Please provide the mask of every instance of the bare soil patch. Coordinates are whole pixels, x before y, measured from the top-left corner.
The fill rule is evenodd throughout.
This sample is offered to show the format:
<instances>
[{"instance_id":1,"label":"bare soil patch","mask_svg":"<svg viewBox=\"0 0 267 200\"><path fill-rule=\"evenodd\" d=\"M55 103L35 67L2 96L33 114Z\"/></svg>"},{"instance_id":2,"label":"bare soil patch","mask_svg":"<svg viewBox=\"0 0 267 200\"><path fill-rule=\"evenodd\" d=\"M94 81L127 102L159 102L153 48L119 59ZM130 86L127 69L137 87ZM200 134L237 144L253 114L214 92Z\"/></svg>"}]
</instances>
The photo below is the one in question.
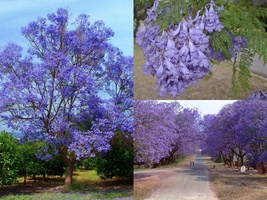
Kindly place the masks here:
<instances>
[{"instance_id":1,"label":"bare soil patch","mask_svg":"<svg viewBox=\"0 0 267 200\"><path fill-rule=\"evenodd\" d=\"M162 180L170 175L167 171L158 172L159 169L173 169L178 167L182 167L189 164L191 160L195 160L193 156L187 156L185 159L176 165L176 164L161 166L157 168L153 169L136 169L135 172L141 171L145 172L141 174L135 173L134 176L134 199L137 200L141 200L145 199L149 197L158 189L162 186ZM154 173L144 173L147 171L157 171L157 173L153 174Z\"/></svg>"},{"instance_id":2,"label":"bare soil patch","mask_svg":"<svg viewBox=\"0 0 267 200\"><path fill-rule=\"evenodd\" d=\"M214 65L212 69L212 76L207 80L199 80L196 86L190 86L184 93L179 95L176 99L185 100L191 100L195 99L202 100L211 100L216 99L220 100L233 99L247 99L248 95L253 91L258 90L263 90L267 88L267 79L263 77L253 74L250 80L250 85L251 87L249 91L242 91L239 95L235 96L232 91L232 84L231 80L232 76L232 65L228 63L222 63L219 65ZM156 81L155 77L149 76L144 74L142 70L142 66L144 63L144 58L141 50L135 43L134 48L134 99L144 100L171 99L175 99L168 95L164 98L159 96L154 90L155 83Z\"/></svg>"},{"instance_id":3,"label":"bare soil patch","mask_svg":"<svg viewBox=\"0 0 267 200\"><path fill-rule=\"evenodd\" d=\"M208 171L209 171L212 183L212 190L217 196L220 200L231 200L235 199L246 200L267 200L267 175L261 175L255 170L251 169L243 174L240 172L240 168L234 167L236 168L230 168L222 163L214 163L210 160L207 160L206 163L208 167ZM244 175L244 184L242 188L242 178ZM215 168L212 167L215 166Z\"/></svg>"}]
</instances>

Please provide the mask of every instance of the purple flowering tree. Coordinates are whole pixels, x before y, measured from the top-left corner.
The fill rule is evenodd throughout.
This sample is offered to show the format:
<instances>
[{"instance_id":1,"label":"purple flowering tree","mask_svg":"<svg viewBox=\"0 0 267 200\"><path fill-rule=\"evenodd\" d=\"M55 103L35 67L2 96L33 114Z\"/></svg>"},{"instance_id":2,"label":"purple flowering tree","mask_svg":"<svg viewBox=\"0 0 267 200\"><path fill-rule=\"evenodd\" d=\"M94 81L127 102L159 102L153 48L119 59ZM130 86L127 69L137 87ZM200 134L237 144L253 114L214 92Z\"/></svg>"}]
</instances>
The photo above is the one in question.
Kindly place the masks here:
<instances>
[{"instance_id":1,"label":"purple flowering tree","mask_svg":"<svg viewBox=\"0 0 267 200\"><path fill-rule=\"evenodd\" d=\"M149 166L163 164L173 162L177 155L184 155L192 153L198 145L198 126L199 114L197 110L186 109L182 108L180 104L176 102L168 103L161 103L154 101L135 101L134 106L134 155L135 153L134 162L137 164L144 163Z\"/></svg>"},{"instance_id":2,"label":"purple flowering tree","mask_svg":"<svg viewBox=\"0 0 267 200\"><path fill-rule=\"evenodd\" d=\"M94 155L98 152L106 152L109 148L109 142L119 122L114 120L123 110L111 111L110 106L122 105L126 104L130 109L129 98L125 102L120 92L111 93L118 87L112 88L116 82L106 81L113 75L112 81L121 78L122 87L132 89L132 85L128 86L130 80L125 80L126 75L121 71L122 66L127 66L130 74L129 68L132 64L131 58L124 57L120 51L109 43L109 39L114 35L113 31L105 26L101 20L90 24L89 17L82 13L70 27L69 24L69 12L64 9L58 9L56 13L48 14L46 18L39 18L21 29L29 44L28 55L25 57L21 47L12 43L6 45L0 52L0 93L1 97L0 106L1 117L12 129L21 131L28 140L42 140L53 146L58 154L63 158L67 165L65 185L72 184L72 175L75 163L83 159ZM116 49L117 57L113 56ZM119 70L120 76L115 77Z\"/></svg>"},{"instance_id":3,"label":"purple flowering tree","mask_svg":"<svg viewBox=\"0 0 267 200\"><path fill-rule=\"evenodd\" d=\"M203 147L214 157L218 156L222 156L225 162L230 166L234 166L233 159L234 155L237 159L235 160L242 165L244 164L244 158L246 157L253 166L267 162L267 148L266 141L267 137L266 133L267 121L267 101L255 101L238 101L232 104L225 106L217 115L205 116L204 121L205 127L203 131L206 135L206 139Z\"/></svg>"},{"instance_id":4,"label":"purple flowering tree","mask_svg":"<svg viewBox=\"0 0 267 200\"><path fill-rule=\"evenodd\" d=\"M169 152L171 149L171 141L174 140L174 133L171 127L174 126L173 116L173 112L170 108L168 104L162 103L159 104L155 101L135 101L134 106L134 163L144 163L150 166L156 163L159 163L161 159L167 157Z\"/></svg>"}]
</instances>

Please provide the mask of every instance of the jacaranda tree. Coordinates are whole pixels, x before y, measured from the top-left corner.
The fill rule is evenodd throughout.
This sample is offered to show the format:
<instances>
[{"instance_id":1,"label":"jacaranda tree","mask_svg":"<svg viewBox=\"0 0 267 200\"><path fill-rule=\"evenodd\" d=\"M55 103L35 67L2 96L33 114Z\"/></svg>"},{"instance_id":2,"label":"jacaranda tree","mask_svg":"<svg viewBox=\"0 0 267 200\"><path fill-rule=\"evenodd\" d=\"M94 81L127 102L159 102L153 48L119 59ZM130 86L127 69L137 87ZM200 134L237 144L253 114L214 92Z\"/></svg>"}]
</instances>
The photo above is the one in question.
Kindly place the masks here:
<instances>
[{"instance_id":1,"label":"jacaranda tree","mask_svg":"<svg viewBox=\"0 0 267 200\"><path fill-rule=\"evenodd\" d=\"M232 104L225 106L217 115L209 116L205 116L204 120L205 128L202 130L206 133L205 148L213 157L222 156L229 166L233 166L233 158L236 157L236 160L243 166L245 156L253 166L267 162L267 146L266 142L267 136L267 102L254 100L252 101L238 101Z\"/></svg>"},{"instance_id":2,"label":"jacaranda tree","mask_svg":"<svg viewBox=\"0 0 267 200\"><path fill-rule=\"evenodd\" d=\"M266 0L178 0L155 0L153 6L147 10L147 15L144 24L136 34L136 41L142 50L146 60L143 69L144 73L156 77L156 90L161 97L170 94L173 98L184 92L187 87L192 84L196 84L198 80L211 73L212 64L228 60L233 63L233 72L232 81L233 91L236 95L241 89L248 89L250 74L249 68L252 64L252 59L257 53L267 64L267 56L266 49L267 39L266 25L263 20L267 18ZM146 0L139 0L139 2L146 2Z\"/></svg>"},{"instance_id":3,"label":"jacaranda tree","mask_svg":"<svg viewBox=\"0 0 267 200\"><path fill-rule=\"evenodd\" d=\"M185 155L193 152L199 144L199 134L198 128L199 114L197 110L191 109L185 109L177 102L165 103L153 101L135 101L134 106L134 162L137 164L144 163L150 166L154 164L155 165L173 162L179 155Z\"/></svg>"},{"instance_id":4,"label":"jacaranda tree","mask_svg":"<svg viewBox=\"0 0 267 200\"><path fill-rule=\"evenodd\" d=\"M109 75L117 73L117 66L124 65L124 61L131 58L125 58L117 48L113 47L109 40L114 34L112 30L106 27L102 21L90 23L89 16L83 14L79 15L74 23L69 24L69 12L65 9L58 9L56 13L48 14L46 19L41 17L22 28L22 33L28 41L29 48L27 57L19 45L12 43L6 45L0 52L0 94L1 98L0 105L1 117L12 129L21 131L28 140L42 140L54 147L56 151L67 164L65 185L72 184L72 175L75 163L85 158L94 156L96 152L101 152L109 150L109 142L118 123L113 116L120 116L120 110L110 112L110 105L115 106L114 96L110 96L107 91L114 85L107 86ZM123 97L118 104L125 104ZM114 54L120 55L119 59L115 59Z\"/></svg>"}]
</instances>

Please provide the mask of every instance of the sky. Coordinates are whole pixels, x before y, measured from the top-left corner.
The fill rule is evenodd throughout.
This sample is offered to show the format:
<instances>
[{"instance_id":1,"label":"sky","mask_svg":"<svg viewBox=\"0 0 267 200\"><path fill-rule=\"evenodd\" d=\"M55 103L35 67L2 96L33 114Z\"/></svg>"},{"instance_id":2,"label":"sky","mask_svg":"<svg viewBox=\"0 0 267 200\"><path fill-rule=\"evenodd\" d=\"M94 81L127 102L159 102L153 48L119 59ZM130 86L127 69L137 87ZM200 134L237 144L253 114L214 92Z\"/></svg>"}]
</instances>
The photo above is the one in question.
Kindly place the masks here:
<instances>
[{"instance_id":1,"label":"sky","mask_svg":"<svg viewBox=\"0 0 267 200\"><path fill-rule=\"evenodd\" d=\"M185 108L196 108L200 111L201 115L212 114L217 114L221 109L224 105L230 104L234 102L234 100L178 100L179 103ZM162 102L166 102L168 101L164 101Z\"/></svg>"},{"instance_id":2,"label":"sky","mask_svg":"<svg viewBox=\"0 0 267 200\"><path fill-rule=\"evenodd\" d=\"M0 48L10 42L14 42L24 47L22 48L27 48L27 41L21 34L21 27L26 25L31 21L35 21L39 17L46 17L48 13L54 13L59 8L68 8L72 14L70 22L75 20L78 15L82 13L90 15L90 21L92 22L102 20L106 26L112 28L116 35L112 38L111 43L120 48L126 56L133 56L133 0L35 0L0 0Z\"/></svg>"}]
</instances>

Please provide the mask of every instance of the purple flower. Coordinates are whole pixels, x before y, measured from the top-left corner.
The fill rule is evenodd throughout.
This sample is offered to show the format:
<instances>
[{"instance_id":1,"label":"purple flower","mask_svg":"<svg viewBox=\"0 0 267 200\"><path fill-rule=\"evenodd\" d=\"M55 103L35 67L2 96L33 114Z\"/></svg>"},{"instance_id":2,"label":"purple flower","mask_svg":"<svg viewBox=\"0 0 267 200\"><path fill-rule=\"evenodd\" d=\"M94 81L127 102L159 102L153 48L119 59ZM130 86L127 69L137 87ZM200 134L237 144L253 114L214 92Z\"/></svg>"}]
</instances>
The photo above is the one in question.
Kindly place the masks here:
<instances>
[{"instance_id":1,"label":"purple flower","mask_svg":"<svg viewBox=\"0 0 267 200\"><path fill-rule=\"evenodd\" d=\"M215 11L213 7L215 6L213 5L215 5L213 1L211 1L209 10L206 5L205 10L205 19L204 17L205 29L210 33L212 33L214 31L221 31L224 27L219 20L219 16L217 12Z\"/></svg>"}]
</instances>

